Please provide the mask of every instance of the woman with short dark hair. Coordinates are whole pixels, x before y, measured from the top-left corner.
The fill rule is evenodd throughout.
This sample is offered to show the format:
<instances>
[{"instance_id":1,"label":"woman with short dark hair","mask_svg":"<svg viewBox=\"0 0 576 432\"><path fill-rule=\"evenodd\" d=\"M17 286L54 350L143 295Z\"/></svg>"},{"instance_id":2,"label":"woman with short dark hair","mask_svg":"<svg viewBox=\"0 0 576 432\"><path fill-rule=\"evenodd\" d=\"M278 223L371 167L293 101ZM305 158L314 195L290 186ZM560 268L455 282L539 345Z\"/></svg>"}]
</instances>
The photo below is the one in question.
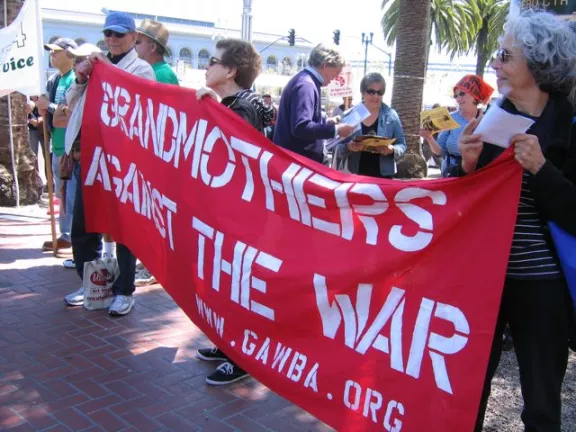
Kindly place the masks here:
<instances>
[{"instance_id":1,"label":"woman with short dark hair","mask_svg":"<svg viewBox=\"0 0 576 432\"><path fill-rule=\"evenodd\" d=\"M272 120L274 116L273 107L265 104L261 98L250 90L259 74L262 66L261 57L252 44L246 41L237 39L223 39L217 42L215 56L210 58L206 73L206 88L199 89L198 96L202 97L208 94L226 106L230 108L261 132Z\"/></svg>"},{"instance_id":2,"label":"woman with short dark hair","mask_svg":"<svg viewBox=\"0 0 576 432\"><path fill-rule=\"evenodd\" d=\"M218 64L235 69L234 80L237 85L243 89L251 88L254 82L260 73L262 66L262 62L261 57L252 44L246 41L235 39L222 39L217 42L216 47L217 52L216 57L219 60ZM213 65L212 61L215 57L211 58L210 65Z\"/></svg>"},{"instance_id":3,"label":"woman with short dark hair","mask_svg":"<svg viewBox=\"0 0 576 432\"><path fill-rule=\"evenodd\" d=\"M197 95L198 99L208 96L219 101L240 116L256 129L262 132L264 127L271 121L274 115L273 107L266 105L258 95L254 94L250 90L261 69L261 57L251 43L237 39L222 39L216 45L216 54L210 59L206 74L206 87L198 90ZM222 351L217 347L198 349L197 356L200 360L221 362L215 371L206 378L206 384L218 386L229 384L240 380L249 377L248 373L238 366Z\"/></svg>"}]
</instances>

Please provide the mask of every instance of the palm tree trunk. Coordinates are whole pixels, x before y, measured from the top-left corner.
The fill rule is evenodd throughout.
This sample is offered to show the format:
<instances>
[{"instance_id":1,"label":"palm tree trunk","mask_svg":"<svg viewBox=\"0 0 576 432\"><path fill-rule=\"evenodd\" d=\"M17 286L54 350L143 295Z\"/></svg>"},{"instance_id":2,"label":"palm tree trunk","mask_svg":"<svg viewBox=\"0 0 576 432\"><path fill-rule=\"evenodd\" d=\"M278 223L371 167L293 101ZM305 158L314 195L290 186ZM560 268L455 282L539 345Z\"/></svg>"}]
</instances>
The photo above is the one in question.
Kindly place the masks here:
<instances>
[{"instance_id":1,"label":"palm tree trunk","mask_svg":"<svg viewBox=\"0 0 576 432\"><path fill-rule=\"evenodd\" d=\"M16 202L16 193L14 177L12 171L12 164L10 154L10 148L8 110L12 110L12 129L16 170L18 178L21 204L33 204L39 201L42 190L42 182L36 170L36 157L29 145L26 109L27 100L24 95L14 92L11 96L11 108L8 107L8 96L0 98L0 206L14 206ZM8 24L12 22L17 16L24 2L23 0L6 0ZM4 11L4 4L3 0L0 4L0 12L3 23Z\"/></svg>"},{"instance_id":2,"label":"palm tree trunk","mask_svg":"<svg viewBox=\"0 0 576 432\"><path fill-rule=\"evenodd\" d=\"M483 78L486 65L488 62L488 57L490 53L487 52L488 28L488 23L484 20L483 24L477 35L477 55L476 74Z\"/></svg>"},{"instance_id":3,"label":"palm tree trunk","mask_svg":"<svg viewBox=\"0 0 576 432\"><path fill-rule=\"evenodd\" d=\"M420 126L420 113L422 108L423 90L425 80L427 53L429 46L429 32L430 0L402 0L400 4L400 12L396 45L396 59L394 77L394 87L392 99L392 104L398 113L402 121L408 148L407 153L398 165L398 176L402 178L421 178L426 176L427 172L426 163L422 155L419 132Z\"/></svg>"},{"instance_id":4,"label":"palm tree trunk","mask_svg":"<svg viewBox=\"0 0 576 432\"><path fill-rule=\"evenodd\" d=\"M428 42L426 50L425 68L424 77L428 76L427 75L427 72L430 55L430 52L433 45L432 38L432 33L433 27L431 17L429 16L427 23Z\"/></svg>"}]
</instances>

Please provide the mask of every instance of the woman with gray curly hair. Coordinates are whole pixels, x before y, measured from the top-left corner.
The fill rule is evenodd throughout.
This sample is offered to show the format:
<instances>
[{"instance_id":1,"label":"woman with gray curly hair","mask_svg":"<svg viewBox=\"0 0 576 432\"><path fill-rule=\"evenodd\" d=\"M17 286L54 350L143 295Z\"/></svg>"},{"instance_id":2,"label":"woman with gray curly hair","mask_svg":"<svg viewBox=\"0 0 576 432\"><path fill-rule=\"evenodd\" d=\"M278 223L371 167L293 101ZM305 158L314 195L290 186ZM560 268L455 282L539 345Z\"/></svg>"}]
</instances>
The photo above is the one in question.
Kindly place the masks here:
<instances>
[{"instance_id":1,"label":"woman with gray curly hair","mask_svg":"<svg viewBox=\"0 0 576 432\"><path fill-rule=\"evenodd\" d=\"M524 170L517 217L499 314L475 431L481 431L490 390L490 383L499 362L502 348L502 335L505 325L509 323L518 362L524 406L521 417L527 431L561 431L561 389L567 366L569 344L574 327L573 314L566 283L546 222L553 220L568 232L576 235L576 170L562 171L572 165L576 157L576 147L570 143L574 109L567 97L576 83L576 38L568 24L550 14L542 12L524 12L507 20L504 36L492 66L496 73L498 89L504 96L502 107L507 112L532 119L534 123L527 132L512 136L510 144L514 149L515 158ZM458 142L463 162L453 170L453 175L467 175L487 165L505 150L483 141L481 136L473 133L477 122L473 120L466 128Z\"/></svg>"}]
</instances>

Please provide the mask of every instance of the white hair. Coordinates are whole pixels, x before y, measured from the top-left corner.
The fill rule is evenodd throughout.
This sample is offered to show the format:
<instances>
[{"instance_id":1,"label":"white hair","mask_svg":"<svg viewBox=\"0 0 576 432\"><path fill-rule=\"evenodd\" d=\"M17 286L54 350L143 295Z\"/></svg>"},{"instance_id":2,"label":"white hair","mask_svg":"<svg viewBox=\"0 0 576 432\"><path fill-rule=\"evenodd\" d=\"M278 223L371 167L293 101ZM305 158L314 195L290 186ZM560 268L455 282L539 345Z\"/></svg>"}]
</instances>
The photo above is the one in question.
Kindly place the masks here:
<instances>
[{"instance_id":1,"label":"white hair","mask_svg":"<svg viewBox=\"0 0 576 432\"><path fill-rule=\"evenodd\" d=\"M547 12L529 10L518 14L510 14L504 28L506 33L512 35L515 45L522 49L528 67L541 90L547 92L553 92L570 93L576 84L576 36L568 23Z\"/></svg>"},{"instance_id":2,"label":"white hair","mask_svg":"<svg viewBox=\"0 0 576 432\"><path fill-rule=\"evenodd\" d=\"M342 67L345 62L343 56L334 48L323 44L319 44L312 49L309 57L308 64L316 68L320 68L325 65L329 67Z\"/></svg>"}]
</instances>

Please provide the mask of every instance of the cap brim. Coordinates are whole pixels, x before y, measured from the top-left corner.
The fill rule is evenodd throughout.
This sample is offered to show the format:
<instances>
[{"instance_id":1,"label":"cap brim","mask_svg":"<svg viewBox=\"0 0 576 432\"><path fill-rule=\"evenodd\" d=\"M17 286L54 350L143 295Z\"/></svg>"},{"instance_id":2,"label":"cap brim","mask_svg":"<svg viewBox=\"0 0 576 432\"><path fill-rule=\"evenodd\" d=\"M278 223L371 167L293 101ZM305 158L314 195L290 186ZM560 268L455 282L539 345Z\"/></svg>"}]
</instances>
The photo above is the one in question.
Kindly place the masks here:
<instances>
[{"instance_id":1,"label":"cap brim","mask_svg":"<svg viewBox=\"0 0 576 432\"><path fill-rule=\"evenodd\" d=\"M71 49L67 49L67 54L71 57L88 57L92 54L101 52L102 51L93 50L83 51L79 49L75 50Z\"/></svg>"},{"instance_id":2,"label":"cap brim","mask_svg":"<svg viewBox=\"0 0 576 432\"><path fill-rule=\"evenodd\" d=\"M45 43L44 48L46 51L60 51L65 49L60 46L55 44L46 44Z\"/></svg>"},{"instance_id":3,"label":"cap brim","mask_svg":"<svg viewBox=\"0 0 576 432\"><path fill-rule=\"evenodd\" d=\"M109 30L114 31L120 33L127 33L132 32L124 27L116 25L112 25L104 28L103 31Z\"/></svg>"}]
</instances>

